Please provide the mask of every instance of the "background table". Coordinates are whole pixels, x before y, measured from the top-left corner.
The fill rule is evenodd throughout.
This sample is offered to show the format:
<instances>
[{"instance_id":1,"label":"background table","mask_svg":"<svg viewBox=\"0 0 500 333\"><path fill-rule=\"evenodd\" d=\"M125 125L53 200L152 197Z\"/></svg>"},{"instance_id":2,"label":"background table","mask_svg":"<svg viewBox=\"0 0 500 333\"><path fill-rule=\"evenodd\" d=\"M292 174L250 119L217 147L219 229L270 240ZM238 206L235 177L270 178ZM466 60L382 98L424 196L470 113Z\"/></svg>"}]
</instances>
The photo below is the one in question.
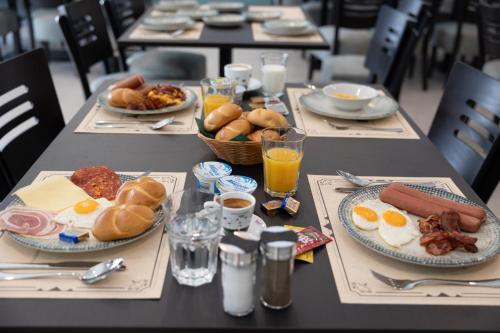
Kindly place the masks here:
<instances>
[{"instance_id":1,"label":"background table","mask_svg":"<svg viewBox=\"0 0 500 333\"><path fill-rule=\"evenodd\" d=\"M258 48L310 50L315 49L329 49L329 44L323 39L322 43L312 42L284 42L280 41L264 42L254 41L252 33L251 23L247 22L242 27L230 28L218 28L205 25L199 40L194 40L170 39L166 40L152 39L131 39L130 35L155 8L149 10L134 24L118 39L118 44L121 50L133 46L139 46L143 47L150 46L171 46L194 47L214 47L219 49L219 74L224 77L223 66L232 62L232 48ZM308 13L303 13L306 17Z\"/></svg>"},{"instance_id":2,"label":"background table","mask_svg":"<svg viewBox=\"0 0 500 333\"><path fill-rule=\"evenodd\" d=\"M341 330L351 329L408 331L412 330L493 331L500 329L499 309L495 307L449 306L358 305L340 303L325 249L318 249L315 254L314 265L297 263L293 279L293 306L281 311L269 310L258 304L253 314L243 318L230 317L223 312L221 303L220 270L211 284L193 288L178 285L168 270L161 300L60 300L0 299L0 329L14 328L41 332L42 330L67 332L81 330L88 332L109 331L143 332L159 330L176 332L183 329L199 332L210 329L218 332L224 329L255 329L273 331L280 329ZM270 219L256 209L256 214L262 216L269 225L292 224L302 226L312 225L320 228L306 174L333 174L336 169L347 170L359 175L398 176L436 176L451 177L470 199L481 202L470 188L442 157L426 137L419 130L422 140L307 138L305 145L305 152L297 197L303 204L297 218L274 217ZM140 171L144 170L188 172L186 187L195 186L195 179L191 171L192 166L201 161L215 160L213 153L194 135L174 135L74 134L74 130L96 101L95 93L23 178L17 187L29 184L40 170L71 170L93 164L106 164L118 171ZM262 189L262 165L248 167L234 166L232 173L254 177L260 185L255 195L259 203L268 199ZM7 198L2 207L11 199Z\"/></svg>"}]
</instances>

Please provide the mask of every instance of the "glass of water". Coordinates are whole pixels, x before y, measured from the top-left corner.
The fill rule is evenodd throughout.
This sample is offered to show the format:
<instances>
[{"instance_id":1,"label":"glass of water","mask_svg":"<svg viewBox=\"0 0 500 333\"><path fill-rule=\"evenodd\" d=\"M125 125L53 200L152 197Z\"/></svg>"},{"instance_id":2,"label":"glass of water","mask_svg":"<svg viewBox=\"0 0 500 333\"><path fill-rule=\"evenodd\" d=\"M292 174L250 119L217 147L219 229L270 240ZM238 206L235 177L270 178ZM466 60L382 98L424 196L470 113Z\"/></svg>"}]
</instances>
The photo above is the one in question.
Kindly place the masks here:
<instances>
[{"instance_id":1,"label":"glass of water","mask_svg":"<svg viewBox=\"0 0 500 333\"><path fill-rule=\"evenodd\" d=\"M170 256L172 273L180 285L199 286L211 282L217 270L217 257L218 245L221 237L222 221L222 205L214 201L214 195L189 189L171 194L163 204L167 222L166 226L169 238Z\"/></svg>"},{"instance_id":2,"label":"glass of water","mask_svg":"<svg viewBox=\"0 0 500 333\"><path fill-rule=\"evenodd\" d=\"M288 53L276 52L267 52L261 54L261 71L262 87L264 95L279 98L283 93L285 85L286 75L286 69L288 57Z\"/></svg>"}]
</instances>

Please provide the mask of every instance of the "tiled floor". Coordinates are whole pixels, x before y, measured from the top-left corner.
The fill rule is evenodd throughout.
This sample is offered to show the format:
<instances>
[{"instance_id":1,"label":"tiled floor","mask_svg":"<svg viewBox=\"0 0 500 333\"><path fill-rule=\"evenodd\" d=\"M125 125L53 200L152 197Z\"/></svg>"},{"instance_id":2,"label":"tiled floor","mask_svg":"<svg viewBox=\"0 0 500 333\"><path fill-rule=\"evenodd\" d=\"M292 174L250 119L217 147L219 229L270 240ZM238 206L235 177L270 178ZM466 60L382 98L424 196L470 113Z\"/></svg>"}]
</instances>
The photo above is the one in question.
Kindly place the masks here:
<instances>
[{"instance_id":1,"label":"tiled floor","mask_svg":"<svg viewBox=\"0 0 500 333\"><path fill-rule=\"evenodd\" d=\"M420 77L417 70L415 77L406 80L401 95L401 103L404 108L423 131L427 133L434 117L442 93L443 77L439 72L431 79L429 90L425 92L420 87ZM78 78L70 62L51 62L51 69L59 99L61 104L66 122L77 112L84 102L83 92ZM289 55L288 74L288 82L305 82L308 64L301 56L301 51L288 51ZM254 67L254 76L259 78L259 72L255 69L259 67L259 54L265 50L235 50L233 54L233 61L248 63ZM216 49L197 49L198 52L206 55L207 59L208 76L217 76L218 53ZM496 215L500 217L500 186L498 186L488 205ZM90 78L94 78L102 74L102 67L97 67L90 73Z\"/></svg>"}]
</instances>

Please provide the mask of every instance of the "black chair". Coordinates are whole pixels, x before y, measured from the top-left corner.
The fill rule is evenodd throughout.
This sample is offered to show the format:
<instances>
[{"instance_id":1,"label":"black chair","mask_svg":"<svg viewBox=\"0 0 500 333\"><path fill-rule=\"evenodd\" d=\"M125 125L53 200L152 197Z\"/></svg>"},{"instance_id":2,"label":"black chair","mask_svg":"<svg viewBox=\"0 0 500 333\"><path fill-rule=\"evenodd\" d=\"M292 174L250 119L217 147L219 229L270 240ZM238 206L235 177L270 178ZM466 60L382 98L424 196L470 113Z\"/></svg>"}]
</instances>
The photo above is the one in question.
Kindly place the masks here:
<instances>
[{"instance_id":1,"label":"black chair","mask_svg":"<svg viewBox=\"0 0 500 333\"><path fill-rule=\"evenodd\" d=\"M480 60L483 72L484 72L500 81L500 1L484 0L479 0L479 19L478 26L479 32Z\"/></svg>"},{"instance_id":2,"label":"black chair","mask_svg":"<svg viewBox=\"0 0 500 333\"><path fill-rule=\"evenodd\" d=\"M103 4L107 14L114 34L116 38L118 37L128 28L144 13L145 9L145 4L143 0L104 0Z\"/></svg>"},{"instance_id":3,"label":"black chair","mask_svg":"<svg viewBox=\"0 0 500 333\"><path fill-rule=\"evenodd\" d=\"M419 38L420 34L416 27L416 23L407 15L384 4L380 11L375 28L375 32L371 41L369 49L366 57L354 55L344 55L333 56L325 61L323 63L321 71L321 81L328 81L335 79L350 80L352 73L358 76L365 82L367 81L373 83L378 82L384 85L391 94L397 99L399 96L400 91L405 74ZM340 73L345 70L345 76Z\"/></svg>"},{"instance_id":4,"label":"black chair","mask_svg":"<svg viewBox=\"0 0 500 333\"><path fill-rule=\"evenodd\" d=\"M0 63L0 77L5 79L0 80L0 96L3 104L0 104L0 179L0 183L4 181L13 187L64 127L64 121L51 76L49 70L47 58L42 48L36 50L23 54L4 62Z\"/></svg>"},{"instance_id":5,"label":"black chair","mask_svg":"<svg viewBox=\"0 0 500 333\"><path fill-rule=\"evenodd\" d=\"M331 12L331 19L332 25L322 26L319 30L325 39L331 43L331 51L310 51L310 57L308 79L311 80L313 75L314 70L319 69L323 60L328 58L331 54L335 55L342 54L365 54L368 48L372 34L372 29L375 25L380 8L387 1L383 0L335 0Z\"/></svg>"},{"instance_id":6,"label":"black chair","mask_svg":"<svg viewBox=\"0 0 500 333\"><path fill-rule=\"evenodd\" d=\"M94 64L103 62L108 74L115 70L120 59L119 55L115 56L111 41L111 37L107 29L107 23L103 13L102 8L97 0L80 0L59 7L59 15L57 20L62 30L70 53L79 75L86 98L90 96L92 90L94 90L105 80L119 80L133 73L142 73L147 79L198 80L205 76L206 61L204 56L192 53L157 50L136 53L126 60L130 73L124 72L116 73L102 77L93 84L91 89L86 75Z\"/></svg>"},{"instance_id":7,"label":"black chair","mask_svg":"<svg viewBox=\"0 0 500 333\"><path fill-rule=\"evenodd\" d=\"M459 172L472 187L483 201L487 202L500 179L500 97L500 82L477 70L463 63L456 63L453 68L448 79L439 107L428 136L454 168Z\"/></svg>"},{"instance_id":8,"label":"black chair","mask_svg":"<svg viewBox=\"0 0 500 333\"><path fill-rule=\"evenodd\" d=\"M5 45L5 42L7 35L12 34L14 43L14 48L13 53L17 54L21 52L20 26L16 12L10 9L6 8L0 8L0 37ZM6 56L0 47L0 61L2 61L4 56Z\"/></svg>"}]
</instances>

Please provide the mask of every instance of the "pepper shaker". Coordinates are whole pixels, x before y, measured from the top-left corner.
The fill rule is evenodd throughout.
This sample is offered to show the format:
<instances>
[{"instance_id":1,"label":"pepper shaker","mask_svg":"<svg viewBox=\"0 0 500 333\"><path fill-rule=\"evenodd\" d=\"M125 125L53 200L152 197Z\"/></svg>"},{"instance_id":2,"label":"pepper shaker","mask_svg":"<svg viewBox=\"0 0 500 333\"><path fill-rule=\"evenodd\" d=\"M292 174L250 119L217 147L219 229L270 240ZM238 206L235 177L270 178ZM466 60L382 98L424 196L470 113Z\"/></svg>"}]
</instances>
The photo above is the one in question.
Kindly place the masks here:
<instances>
[{"instance_id":1,"label":"pepper shaker","mask_svg":"<svg viewBox=\"0 0 500 333\"><path fill-rule=\"evenodd\" d=\"M296 248L297 236L295 232L283 227L277 226L271 227L264 230L261 235L261 244L260 248L263 255L263 283L261 297L260 299L263 305L272 309L282 309L290 306L292 302L291 293L291 286Z\"/></svg>"},{"instance_id":2,"label":"pepper shaker","mask_svg":"<svg viewBox=\"0 0 500 333\"><path fill-rule=\"evenodd\" d=\"M222 273L221 278L223 293L223 308L225 312L231 315L240 317L250 314L254 309L254 291L257 253L258 242L244 239L237 237L232 234L228 234L221 241L219 245L220 250L221 268Z\"/></svg>"}]
</instances>

